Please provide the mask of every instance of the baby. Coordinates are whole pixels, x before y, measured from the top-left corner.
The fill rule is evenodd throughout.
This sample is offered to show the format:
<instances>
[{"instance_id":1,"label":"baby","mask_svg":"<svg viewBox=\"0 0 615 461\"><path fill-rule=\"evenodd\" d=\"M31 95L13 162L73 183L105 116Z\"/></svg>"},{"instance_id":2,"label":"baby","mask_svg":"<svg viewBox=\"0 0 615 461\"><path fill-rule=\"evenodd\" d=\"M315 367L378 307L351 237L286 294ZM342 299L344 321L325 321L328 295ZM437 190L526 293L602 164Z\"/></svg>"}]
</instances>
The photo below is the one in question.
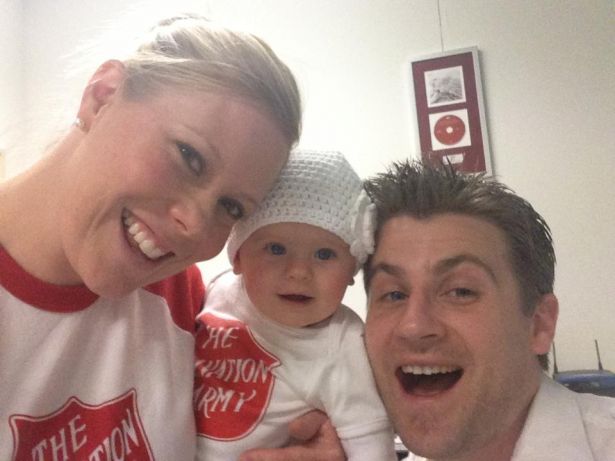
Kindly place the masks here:
<instances>
[{"instance_id":1,"label":"baby","mask_svg":"<svg viewBox=\"0 0 615 461\"><path fill-rule=\"evenodd\" d=\"M198 434L198 460L236 460L242 452L252 448L282 447L289 442L288 422L313 409L325 411L335 427L349 460L383 461L396 459L392 429L376 389L364 348L362 322L356 313L341 303L346 288L373 249L374 210L362 187L362 182L344 157L335 152L293 152L274 189L254 214L236 224L228 241L228 254L234 270L219 275L209 286L205 308L198 318L194 399Z\"/></svg>"}]
</instances>

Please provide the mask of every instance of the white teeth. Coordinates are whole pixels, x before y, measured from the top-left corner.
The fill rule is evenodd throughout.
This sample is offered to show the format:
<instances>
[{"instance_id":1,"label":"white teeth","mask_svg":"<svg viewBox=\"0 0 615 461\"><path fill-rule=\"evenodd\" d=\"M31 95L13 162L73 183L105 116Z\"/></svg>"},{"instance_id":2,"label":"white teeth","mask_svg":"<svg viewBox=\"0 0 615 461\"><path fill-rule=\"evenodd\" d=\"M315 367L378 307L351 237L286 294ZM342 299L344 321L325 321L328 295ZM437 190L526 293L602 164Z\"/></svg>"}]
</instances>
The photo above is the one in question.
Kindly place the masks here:
<instances>
[{"instance_id":1,"label":"white teeth","mask_svg":"<svg viewBox=\"0 0 615 461\"><path fill-rule=\"evenodd\" d=\"M127 212L124 212L122 216L124 224L128 232L133 238L133 239L138 245L143 254L150 259L155 259L159 258L165 254L161 249L156 246L153 239L151 239L147 231L138 223L134 217Z\"/></svg>"},{"instance_id":2,"label":"white teeth","mask_svg":"<svg viewBox=\"0 0 615 461\"><path fill-rule=\"evenodd\" d=\"M159 249L157 248L148 253L148 257L151 259L157 259L164 255L166 253L164 253Z\"/></svg>"},{"instance_id":3,"label":"white teeth","mask_svg":"<svg viewBox=\"0 0 615 461\"><path fill-rule=\"evenodd\" d=\"M133 235L134 240L139 244L141 244L147 239L147 235L145 232L141 231Z\"/></svg>"},{"instance_id":4,"label":"white teeth","mask_svg":"<svg viewBox=\"0 0 615 461\"><path fill-rule=\"evenodd\" d=\"M164 254L160 249L156 247L153 241L148 239L142 241L139 246L143 253L151 259L156 259Z\"/></svg>"},{"instance_id":5,"label":"white teeth","mask_svg":"<svg viewBox=\"0 0 615 461\"><path fill-rule=\"evenodd\" d=\"M140 225L137 223L132 223L134 224L129 224L128 231L133 236L137 234L141 229Z\"/></svg>"},{"instance_id":6,"label":"white teeth","mask_svg":"<svg viewBox=\"0 0 615 461\"><path fill-rule=\"evenodd\" d=\"M445 366L420 366L407 365L400 368L404 373L408 373L418 375L427 375L447 373L454 371L458 369L457 367Z\"/></svg>"}]
</instances>

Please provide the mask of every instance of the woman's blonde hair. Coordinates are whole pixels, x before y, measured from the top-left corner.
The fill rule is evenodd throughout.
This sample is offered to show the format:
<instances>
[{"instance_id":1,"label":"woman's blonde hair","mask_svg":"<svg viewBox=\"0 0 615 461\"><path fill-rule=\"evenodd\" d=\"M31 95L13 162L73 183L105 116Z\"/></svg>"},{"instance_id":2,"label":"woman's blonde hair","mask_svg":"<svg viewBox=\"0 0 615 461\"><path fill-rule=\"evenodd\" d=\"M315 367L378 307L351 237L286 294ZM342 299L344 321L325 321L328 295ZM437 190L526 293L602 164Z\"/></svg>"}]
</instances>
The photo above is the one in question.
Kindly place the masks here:
<instances>
[{"instance_id":1,"label":"woman's blonde hair","mask_svg":"<svg viewBox=\"0 0 615 461\"><path fill-rule=\"evenodd\" d=\"M217 26L202 16L195 14L183 14L164 19L153 27L134 53L123 60L127 75L124 84L125 97L137 98L162 89L168 85L195 90L228 92L255 102L269 113L292 145L299 139L301 128L301 101L295 78L289 69L263 40L251 34Z\"/></svg>"}]
</instances>

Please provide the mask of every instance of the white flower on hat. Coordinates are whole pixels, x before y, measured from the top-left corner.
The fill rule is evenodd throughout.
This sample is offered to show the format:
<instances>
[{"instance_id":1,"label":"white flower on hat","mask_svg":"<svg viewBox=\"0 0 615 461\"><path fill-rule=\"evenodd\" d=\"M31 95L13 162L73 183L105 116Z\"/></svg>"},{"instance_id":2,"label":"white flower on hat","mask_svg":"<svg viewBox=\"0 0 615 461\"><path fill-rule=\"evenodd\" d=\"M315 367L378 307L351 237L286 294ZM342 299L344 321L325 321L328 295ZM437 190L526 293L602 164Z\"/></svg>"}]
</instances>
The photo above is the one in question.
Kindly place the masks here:
<instances>
[{"instance_id":1,"label":"white flower on hat","mask_svg":"<svg viewBox=\"0 0 615 461\"><path fill-rule=\"evenodd\" d=\"M351 222L351 232L353 240L350 245L350 252L357 260L361 265L366 261L368 256L374 252L375 243L374 238L376 223L376 208L369 198L366 192L362 190L357 199L353 207L350 218Z\"/></svg>"}]
</instances>

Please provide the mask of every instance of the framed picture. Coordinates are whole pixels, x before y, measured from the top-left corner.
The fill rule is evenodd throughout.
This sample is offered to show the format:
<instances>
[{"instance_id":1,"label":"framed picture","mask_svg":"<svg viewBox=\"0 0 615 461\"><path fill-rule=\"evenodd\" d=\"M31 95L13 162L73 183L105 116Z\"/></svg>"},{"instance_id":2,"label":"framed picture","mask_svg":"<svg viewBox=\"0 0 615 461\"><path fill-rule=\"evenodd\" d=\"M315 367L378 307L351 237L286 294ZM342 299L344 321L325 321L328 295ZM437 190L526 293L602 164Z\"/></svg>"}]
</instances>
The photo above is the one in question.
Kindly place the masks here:
<instances>
[{"instance_id":1,"label":"framed picture","mask_svg":"<svg viewBox=\"0 0 615 461\"><path fill-rule=\"evenodd\" d=\"M423 57L411 63L411 69L417 117L419 148L424 161L436 165L449 162L458 171L469 173L485 172L489 175L493 175L483 99L477 47L472 47Z\"/></svg>"}]
</instances>

